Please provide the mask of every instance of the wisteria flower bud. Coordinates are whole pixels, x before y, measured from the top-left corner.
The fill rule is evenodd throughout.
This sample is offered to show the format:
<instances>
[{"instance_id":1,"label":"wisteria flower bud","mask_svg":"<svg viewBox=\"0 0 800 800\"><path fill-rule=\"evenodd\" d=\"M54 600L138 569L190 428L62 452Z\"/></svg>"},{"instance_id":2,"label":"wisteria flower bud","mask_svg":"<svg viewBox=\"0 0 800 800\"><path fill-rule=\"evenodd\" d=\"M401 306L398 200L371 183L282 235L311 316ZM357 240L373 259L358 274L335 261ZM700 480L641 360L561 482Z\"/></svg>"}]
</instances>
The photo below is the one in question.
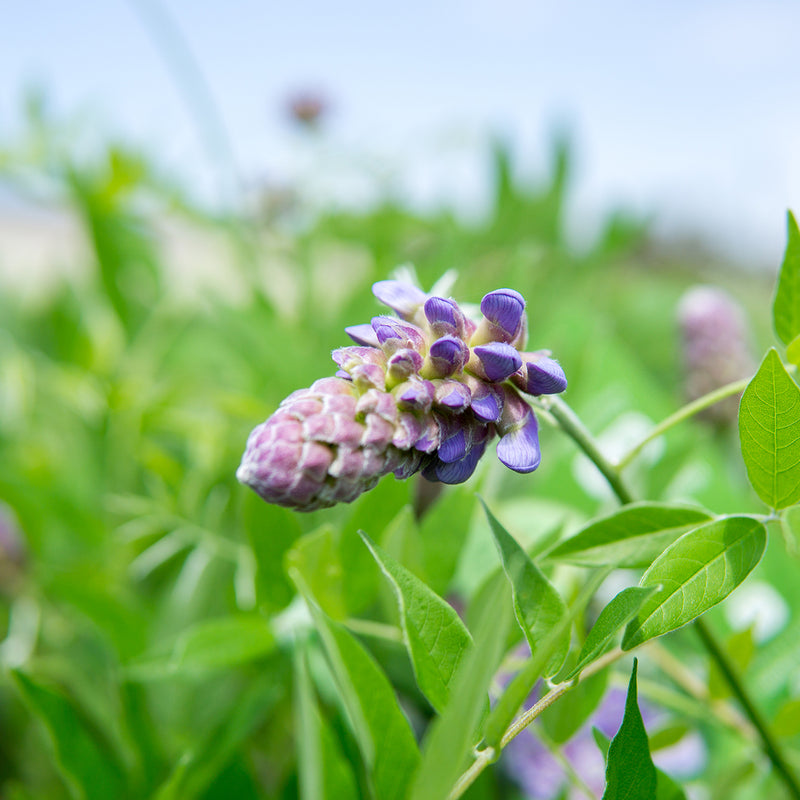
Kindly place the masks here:
<instances>
[{"instance_id":1,"label":"wisteria flower bud","mask_svg":"<svg viewBox=\"0 0 800 800\"><path fill-rule=\"evenodd\" d=\"M751 375L755 368L748 327L743 310L731 296L722 290L711 286L698 286L686 291L679 304L678 317L681 333L685 374L685 392L688 400L694 400L724 385ZM735 423L738 413L739 396L733 396L703 410L699 416L712 424L722 425Z\"/></svg>"},{"instance_id":2,"label":"wisteria flower bud","mask_svg":"<svg viewBox=\"0 0 800 800\"><path fill-rule=\"evenodd\" d=\"M428 480L451 484L470 478L491 439L498 433L497 455L503 464L520 473L532 472L540 463L537 419L519 391L534 395L559 393L567 387L564 372L547 350L521 354L527 335L524 298L512 289L501 289L483 296L480 319L470 319L453 299L426 295L416 287L397 281L381 281L373 287L376 297L399 316L378 315L368 324L351 326L345 330L356 345L335 349L331 355L338 369L335 377L323 379L289 396L271 417L252 431L237 476L269 502L308 511L355 499L390 471L400 480L419 472Z\"/></svg>"}]
</instances>

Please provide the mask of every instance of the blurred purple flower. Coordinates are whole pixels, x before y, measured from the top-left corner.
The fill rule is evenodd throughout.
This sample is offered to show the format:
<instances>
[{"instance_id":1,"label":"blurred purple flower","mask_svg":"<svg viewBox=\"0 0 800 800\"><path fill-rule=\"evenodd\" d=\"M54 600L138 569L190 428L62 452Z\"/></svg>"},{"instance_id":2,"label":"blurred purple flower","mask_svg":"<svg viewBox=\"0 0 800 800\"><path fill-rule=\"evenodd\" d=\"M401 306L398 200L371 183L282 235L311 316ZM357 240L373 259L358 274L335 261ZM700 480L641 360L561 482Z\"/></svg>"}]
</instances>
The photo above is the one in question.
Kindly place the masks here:
<instances>
[{"instance_id":1,"label":"blurred purple flower","mask_svg":"<svg viewBox=\"0 0 800 800\"><path fill-rule=\"evenodd\" d=\"M681 334L687 399L691 401L727 384L751 376L756 368L752 354L749 330L742 307L727 293L713 286L696 286L686 292L679 303L678 318ZM698 416L713 424L723 425L736 423L740 396L733 396L702 410Z\"/></svg>"},{"instance_id":2,"label":"blurred purple flower","mask_svg":"<svg viewBox=\"0 0 800 800\"><path fill-rule=\"evenodd\" d=\"M251 433L237 476L267 501L305 511L351 501L390 472L403 479L419 471L429 480L453 484L469 479L490 440L498 433L497 456L507 467L522 474L535 470L540 461L537 420L529 404L520 396L519 391L535 395L560 393L567 387L563 371L548 351L520 352L528 337L524 298L510 288L487 293L481 302L482 318L472 321L453 299L427 295L414 286L397 281L380 281L373 286L374 295L399 316L378 315L369 323L346 328L355 345L335 349L331 355L338 368L335 377L323 379L289 396L274 414Z\"/></svg>"}]
</instances>

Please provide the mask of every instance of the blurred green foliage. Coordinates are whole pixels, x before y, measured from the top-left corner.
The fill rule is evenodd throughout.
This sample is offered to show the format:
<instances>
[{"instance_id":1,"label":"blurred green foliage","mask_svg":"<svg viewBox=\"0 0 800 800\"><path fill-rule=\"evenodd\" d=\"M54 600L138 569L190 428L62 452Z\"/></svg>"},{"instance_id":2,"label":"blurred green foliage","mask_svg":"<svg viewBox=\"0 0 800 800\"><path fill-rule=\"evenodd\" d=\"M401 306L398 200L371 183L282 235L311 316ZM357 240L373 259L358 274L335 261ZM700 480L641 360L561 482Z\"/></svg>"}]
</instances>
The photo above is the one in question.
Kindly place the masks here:
<instances>
[{"instance_id":1,"label":"blurred green foliage","mask_svg":"<svg viewBox=\"0 0 800 800\"><path fill-rule=\"evenodd\" d=\"M395 621L389 591L356 531L362 529L437 591L469 606L499 569L486 522L475 510L476 485L528 551L546 549L610 502L587 493L573 444L542 426L543 467L531 477L506 473L489 457L472 484L447 489L422 519L412 513L419 487L389 478L353 505L302 516L265 505L233 478L247 435L289 392L333 371L329 350L346 342L343 329L378 312L369 287L403 262L412 262L426 290L449 268L459 271L454 295L474 302L491 289L510 285L527 297L532 347L551 347L570 378L569 401L598 434L636 412L658 422L684 400L674 309L683 290L695 281L722 281L751 309L759 345L766 342L767 281L730 272L720 275L697 259L674 260L651 240L647 222L621 212L611 216L592 248L575 253L563 229L573 157L567 140L554 142L550 178L534 187L516 179L511 152L499 142L493 151L494 199L486 220L468 226L446 211L420 215L389 201L363 212L328 212L303 225L292 208L276 217L215 215L199 209L141 153L125 145L82 147L71 125L50 120L40 103L32 101L25 138L0 150L0 178L34 203L55 204L78 225L85 248L83 278L53 277L34 301L0 293L0 496L17 518L27 555L4 579L0 655L0 795L10 798L285 798L296 796L302 747L318 747L327 775L346 796L365 787L352 736L331 687L332 678L285 568L300 564L329 616L351 625L399 689L416 730L431 716L400 645L369 633ZM752 511L760 506L747 485L733 434L689 422L629 474L648 499L690 500L714 510ZM165 221L222 242L213 287L187 299L165 253ZM796 700L797 621L753 657L748 674L771 676L760 692L783 720ZM784 540L776 536L759 571L797 612L795 564L787 560ZM722 774L737 748L716 746L711 729L711 775ZM486 777L473 787L474 796L513 796L502 780ZM757 773L725 797L760 797L765 778ZM798 745L798 726L784 725Z\"/></svg>"}]
</instances>

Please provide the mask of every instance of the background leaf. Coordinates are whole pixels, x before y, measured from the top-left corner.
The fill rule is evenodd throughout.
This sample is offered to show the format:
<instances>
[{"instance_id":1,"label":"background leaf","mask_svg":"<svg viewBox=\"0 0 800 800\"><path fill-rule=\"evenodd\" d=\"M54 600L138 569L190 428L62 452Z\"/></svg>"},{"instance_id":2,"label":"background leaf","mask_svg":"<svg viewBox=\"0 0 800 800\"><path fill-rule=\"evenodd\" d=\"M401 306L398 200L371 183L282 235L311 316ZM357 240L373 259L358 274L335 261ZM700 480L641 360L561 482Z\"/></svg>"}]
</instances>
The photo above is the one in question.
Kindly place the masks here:
<instances>
[{"instance_id":1,"label":"background leaf","mask_svg":"<svg viewBox=\"0 0 800 800\"><path fill-rule=\"evenodd\" d=\"M643 502L629 505L610 515L592 523L548 553L548 558L586 566L610 564L620 567L646 567L670 544L686 531L711 518L708 513L700 509L668 504Z\"/></svg>"},{"instance_id":2,"label":"background leaf","mask_svg":"<svg viewBox=\"0 0 800 800\"><path fill-rule=\"evenodd\" d=\"M770 349L742 397L739 418L739 429L742 453L750 482L758 495L770 508L779 509L792 505L800 500L800 389L786 371L775 349Z\"/></svg>"},{"instance_id":3,"label":"background leaf","mask_svg":"<svg viewBox=\"0 0 800 800\"><path fill-rule=\"evenodd\" d=\"M441 716L432 724L423 743L423 756L409 800L445 800L468 761L469 756L478 739L477 730L481 717L486 710L489 685L501 659L511 618L511 612L505 592L497 592L482 609L474 634L475 645L463 660L455 677L450 701Z\"/></svg>"},{"instance_id":4,"label":"background leaf","mask_svg":"<svg viewBox=\"0 0 800 800\"><path fill-rule=\"evenodd\" d=\"M759 561L766 547L766 529L762 523L750 517L727 517L708 523L685 534L666 550L645 573L640 582L641 587L660 587L652 597L646 601L636 616L627 626L622 643L623 649L628 650L650 639L681 627L721 601L742 582Z\"/></svg>"},{"instance_id":5,"label":"background leaf","mask_svg":"<svg viewBox=\"0 0 800 800\"><path fill-rule=\"evenodd\" d=\"M21 671L12 671L12 676L21 695L34 714L42 720L52 740L58 769L75 797L87 800L105 800L110 797L121 798L127 796L126 783L122 769L114 757L108 743L102 740L87 719L78 711L73 702L56 689L49 687Z\"/></svg>"},{"instance_id":6,"label":"background leaf","mask_svg":"<svg viewBox=\"0 0 800 800\"><path fill-rule=\"evenodd\" d=\"M566 605L558 593L515 540L484 505L484 510L489 520L493 536L512 588L515 616L527 639L532 655L536 654L550 633L559 629L558 624L568 616ZM548 677L558 672L567 654L569 646L569 629L563 630L555 642L551 641L547 659L543 666L543 675Z\"/></svg>"},{"instance_id":7,"label":"background leaf","mask_svg":"<svg viewBox=\"0 0 800 800\"><path fill-rule=\"evenodd\" d=\"M637 660L634 659L627 695L623 720L617 734L613 737L608 752L606 774L606 786L602 800L653 800L656 796L657 779L655 767L650 754L647 736L637 701Z\"/></svg>"},{"instance_id":8,"label":"background leaf","mask_svg":"<svg viewBox=\"0 0 800 800\"><path fill-rule=\"evenodd\" d=\"M301 577L295 573L294 578L307 600L314 622L322 640L338 688L342 703L350 721L376 797L380 800L399 800L406 796L406 789L419 761L419 752L407 720L397 703L393 689L386 676L361 644L342 626L329 619L315 603Z\"/></svg>"},{"instance_id":9,"label":"background leaf","mask_svg":"<svg viewBox=\"0 0 800 800\"><path fill-rule=\"evenodd\" d=\"M791 211L787 215L788 238L784 258L779 275L779 279L773 306L773 318L775 329L782 342L787 345L800 334L800 230Z\"/></svg>"},{"instance_id":10,"label":"background leaf","mask_svg":"<svg viewBox=\"0 0 800 800\"><path fill-rule=\"evenodd\" d=\"M448 702L451 683L458 667L472 643L470 635L454 608L375 544L362 531L361 536L380 567L391 583L398 603L401 624L405 641L419 687L434 708L440 713Z\"/></svg>"}]
</instances>

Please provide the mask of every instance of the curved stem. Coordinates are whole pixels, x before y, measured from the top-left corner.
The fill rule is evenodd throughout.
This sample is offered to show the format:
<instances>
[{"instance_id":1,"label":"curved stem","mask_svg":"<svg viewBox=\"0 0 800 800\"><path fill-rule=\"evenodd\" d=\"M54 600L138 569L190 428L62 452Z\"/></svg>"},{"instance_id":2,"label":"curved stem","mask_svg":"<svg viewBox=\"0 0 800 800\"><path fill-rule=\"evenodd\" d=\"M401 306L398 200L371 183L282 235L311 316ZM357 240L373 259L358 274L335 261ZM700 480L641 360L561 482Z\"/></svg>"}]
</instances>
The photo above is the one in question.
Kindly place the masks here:
<instances>
[{"instance_id":1,"label":"curved stem","mask_svg":"<svg viewBox=\"0 0 800 800\"><path fill-rule=\"evenodd\" d=\"M693 625L710 657L715 661L734 695L739 701L743 710L758 733L762 743L762 748L778 772L791 796L800 800L800 783L789 766L778 744L760 713L750 698L731 661L701 617L697 618ZM623 505L633 502L633 497L619 474L619 467L610 464L602 455L590 434L567 404L555 397L553 402L548 408L563 429L595 464L606 479ZM686 412L690 407L705 401L708 405L723 397L719 396L709 403L708 398L719 393L712 393L667 419L663 425L671 419L684 419L694 412ZM731 394L742 383L740 391L746 386L747 381L722 387Z\"/></svg>"},{"instance_id":2,"label":"curved stem","mask_svg":"<svg viewBox=\"0 0 800 800\"><path fill-rule=\"evenodd\" d=\"M553 396L545 407L553 417L564 432L571 437L585 454L595 465L603 475L617 497L623 505L634 502L633 495L621 477L617 468L603 456L595 440L572 409L561 399Z\"/></svg>"},{"instance_id":3,"label":"curved stem","mask_svg":"<svg viewBox=\"0 0 800 800\"><path fill-rule=\"evenodd\" d=\"M800 783L785 758L777 742L760 712L753 703L727 655L702 619L698 618L692 623L704 646L719 667L731 690L738 700L762 740L764 751L778 772L792 797L800 799Z\"/></svg>"},{"instance_id":4,"label":"curved stem","mask_svg":"<svg viewBox=\"0 0 800 800\"><path fill-rule=\"evenodd\" d=\"M616 469L620 471L629 465L649 443L657 438L679 423L715 404L727 398L740 393L745 389L751 379L747 378L730 383L711 392L684 406L661 422L643 439L632 448L617 462Z\"/></svg>"}]
</instances>

